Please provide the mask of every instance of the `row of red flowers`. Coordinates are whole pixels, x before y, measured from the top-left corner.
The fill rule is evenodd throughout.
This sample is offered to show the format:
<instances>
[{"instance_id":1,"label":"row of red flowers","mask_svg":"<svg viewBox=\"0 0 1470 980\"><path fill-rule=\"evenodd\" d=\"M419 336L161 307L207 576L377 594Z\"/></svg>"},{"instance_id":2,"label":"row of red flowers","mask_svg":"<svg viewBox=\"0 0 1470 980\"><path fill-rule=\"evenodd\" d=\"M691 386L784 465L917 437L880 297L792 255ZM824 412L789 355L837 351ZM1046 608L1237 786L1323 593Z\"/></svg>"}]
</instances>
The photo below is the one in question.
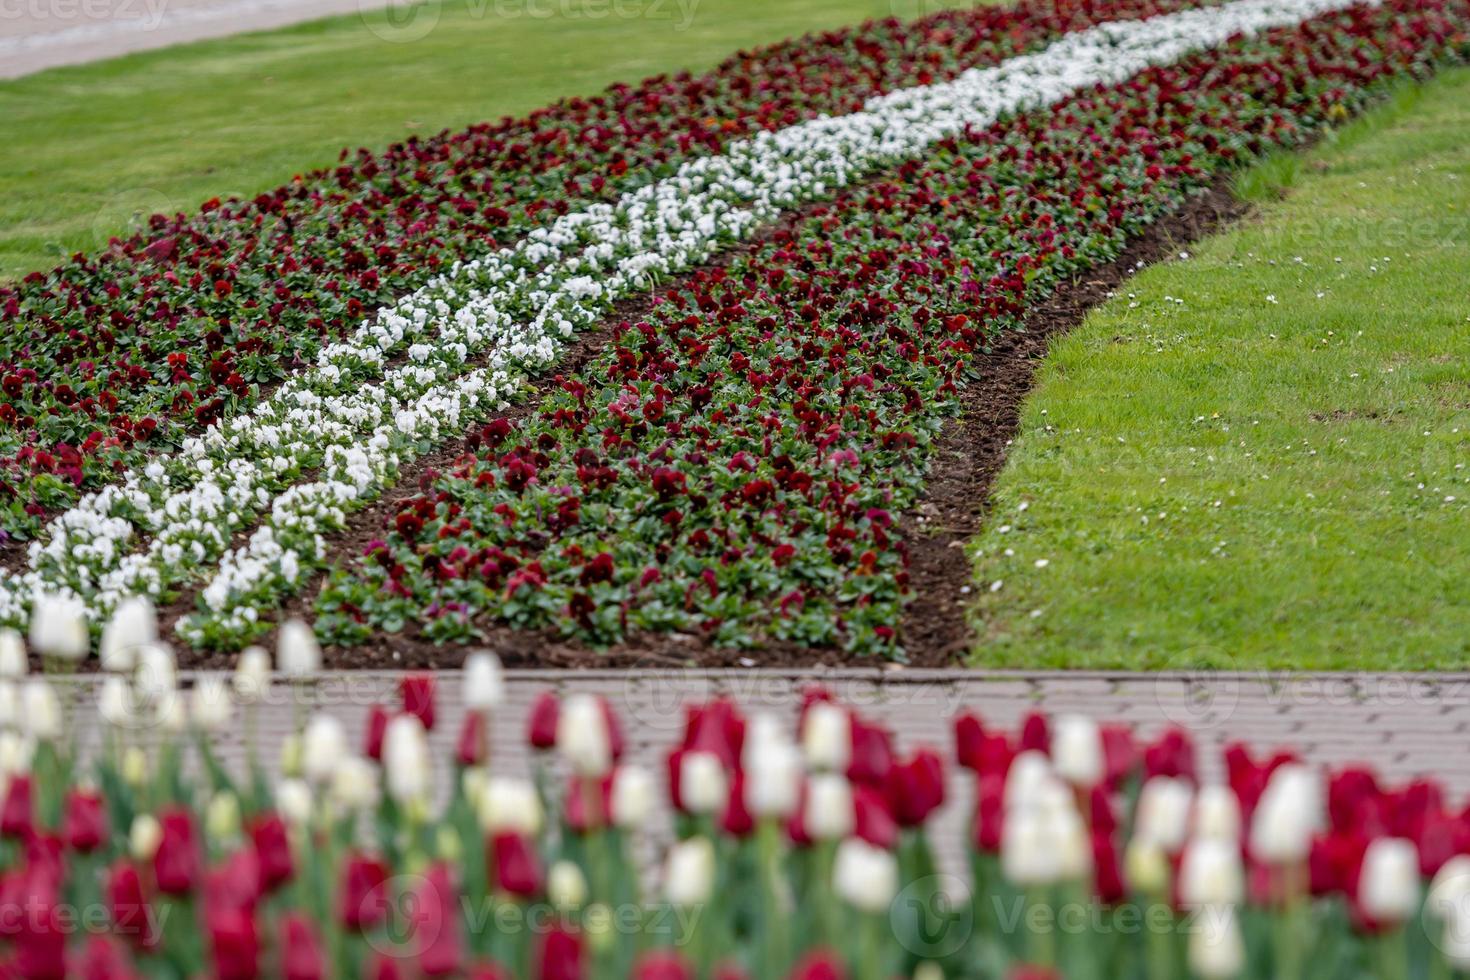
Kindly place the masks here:
<instances>
[{"instance_id":1,"label":"row of red flowers","mask_svg":"<svg viewBox=\"0 0 1470 980\"><path fill-rule=\"evenodd\" d=\"M422 494L407 501L354 568L337 571L318 604L318 628L327 640L350 643L415 622L434 640L475 640L487 624L557 629L593 642L614 642L643 630L688 630L729 646L775 639L893 654L907 579L905 547L893 521L916 501L932 445L979 350L1059 281L1117 254L1125 240L1233 165L1269 148L1299 143L1403 77L1420 77L1463 42L1465 6L1401 1L1332 15L1228 46L947 142L883 180L850 191L726 267L694 275L666 293L647 320L621 326L605 353L543 400L537 415L522 423L495 422L468 435L466 455Z\"/></svg>"},{"instance_id":2,"label":"row of red flowers","mask_svg":"<svg viewBox=\"0 0 1470 980\"><path fill-rule=\"evenodd\" d=\"M314 172L251 200L209 201L197 215L154 216L147 231L0 290L0 530L24 534L47 512L192 429L235 413L269 384L313 362L322 343L340 336L377 308L415 289L444 267L518 239L529 229L592 200L608 199L666 174L690 155L717 152L731 139L857 108L872 94L949 77L974 65L993 63L1070 28L1173 9L1184 0L1110 0L1106 3L1034 3L937 14L913 23L887 20L743 53L703 76L660 76L592 98L568 100L528 116L392 146L381 154L344 151L339 167Z\"/></svg>"},{"instance_id":3,"label":"row of red flowers","mask_svg":"<svg viewBox=\"0 0 1470 980\"><path fill-rule=\"evenodd\" d=\"M1271 978L1441 975L1470 966L1470 810L1452 806L1439 782L1425 777L1392 788L1363 766L1320 772L1289 750L1263 756L1239 742L1224 749L1223 782L1205 780L1190 733L1171 727L1144 738L1127 726L1032 713L1010 732L965 711L954 720L954 751L923 745L902 750L890 731L816 686L803 691L794 724L723 698L686 706L682 735L668 753L664 784L675 815L673 838L645 839L658 811L656 776L626 758L622 722L603 698L541 694L524 719L534 778L506 774L493 760L488 732L505 699L497 661L479 653L468 660L451 718L459 725L447 805L438 811L428 734L445 721L432 675L402 676L397 704L373 706L356 749L336 717L313 709L309 675L272 688L267 663L247 657L228 692L222 678L202 679L193 694L196 765L185 759L189 737L145 703L107 707L104 752L86 770L57 727L21 726L37 743L18 763L10 746L0 801L0 976L47 980L153 977L332 977L572 980L1051 978ZM249 741L247 772L234 774L214 756L210 742L239 704L252 731L261 700L285 695L301 703L302 726L281 745L281 779L272 785ZM956 795L949 759L974 775L970 880L940 871L928 828ZM637 855L654 846L666 856L658 876L640 873ZM1069 927L1056 917L1068 909L1087 913Z\"/></svg>"}]
</instances>

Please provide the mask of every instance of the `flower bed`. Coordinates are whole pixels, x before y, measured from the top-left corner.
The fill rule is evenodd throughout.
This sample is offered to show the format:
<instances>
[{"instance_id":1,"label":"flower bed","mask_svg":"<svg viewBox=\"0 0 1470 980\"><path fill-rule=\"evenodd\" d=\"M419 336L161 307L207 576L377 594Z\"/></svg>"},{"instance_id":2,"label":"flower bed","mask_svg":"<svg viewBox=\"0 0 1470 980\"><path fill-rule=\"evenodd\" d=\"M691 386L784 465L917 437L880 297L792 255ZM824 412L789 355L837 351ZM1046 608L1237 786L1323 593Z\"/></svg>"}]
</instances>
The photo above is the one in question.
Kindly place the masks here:
<instances>
[{"instance_id":1,"label":"flower bed","mask_svg":"<svg viewBox=\"0 0 1470 980\"><path fill-rule=\"evenodd\" d=\"M805 692L796 718L746 712L728 699L685 706L685 726L658 775L624 759L625 733L613 707L598 697L541 695L527 714L525 745L490 748L488 730L505 697L498 663L486 653L467 659L453 757L434 764L426 734L446 722L430 675L403 675L396 703L373 706L359 739L312 701L320 652L305 625L284 629L273 680L267 654L252 650L232 677L206 675L181 692L165 648L143 644L139 670L109 675L98 691L104 746L92 759L79 759L50 679L26 674L20 640L0 632L0 704L21 703L0 729L0 972L26 978L171 976L262 977L450 977L591 980L990 978L1320 978L1442 976L1470 968L1470 820L1432 778L1388 787L1366 768L1318 769L1287 750L1268 754L1237 742L1224 752L1225 783L1203 783L1189 733L1173 728L1150 736L1078 716L1030 716L1012 733L965 712L954 719L954 746L908 746L816 687ZM938 866L929 833L937 811L973 799L968 873ZM263 700L288 697L300 703L298 728L281 745L263 744L251 734ZM243 714L247 762L239 772L221 764L211 744ZM529 778L504 762L530 754Z\"/></svg>"},{"instance_id":2,"label":"flower bed","mask_svg":"<svg viewBox=\"0 0 1470 980\"><path fill-rule=\"evenodd\" d=\"M733 141L823 115L851 112L876 93L952 77L966 68L993 62L1097 19L1144 16L1173 6L1121 0L1102 4L1036 4L937 14L910 25L888 20L742 54L702 77L658 77L589 99L571 99L530 116L393 146L381 154L343 151L341 164L248 200L208 201L197 215L154 216L147 231L0 290L0 531L32 536L41 515L75 501L79 489L104 483L203 426L235 415L256 402L262 388L315 363L322 348L356 330L360 321L458 264L512 244L559 216L648 184L688 159L723 150Z\"/></svg>"},{"instance_id":3,"label":"flower bed","mask_svg":"<svg viewBox=\"0 0 1470 980\"><path fill-rule=\"evenodd\" d=\"M904 163L886 180L848 192L761 247L668 293L647 320L624 325L608 350L519 425L498 422L470 435L470 456L402 510L354 568L334 575L318 606L323 637L349 644L421 621L430 640L473 640L484 623L556 628L597 644L644 630L689 630L729 646L778 639L892 654L906 582L903 544L892 531L893 517L915 502L931 445L979 348L1061 279L1115 255L1127 237L1238 162L1273 146L1294 145L1360 106L1398 78L1422 76L1463 41L1466 6L1392 3L1321 15L1300 27L1282 27L983 128L941 138L922 163ZM1151 36L1138 24L1106 29L1111 46L1092 61L1069 50L1058 58L1072 89L1133 74L1132 56L1162 62L1204 42L1190 33L1224 12L1198 11ZM206 624L234 605L269 605L288 585L272 575L206 612ZM1052 83L1040 56L1017 70L1021 87L1044 90ZM1076 82L1078 62L1100 65L1097 78ZM237 612L225 632L242 631Z\"/></svg>"}]
</instances>

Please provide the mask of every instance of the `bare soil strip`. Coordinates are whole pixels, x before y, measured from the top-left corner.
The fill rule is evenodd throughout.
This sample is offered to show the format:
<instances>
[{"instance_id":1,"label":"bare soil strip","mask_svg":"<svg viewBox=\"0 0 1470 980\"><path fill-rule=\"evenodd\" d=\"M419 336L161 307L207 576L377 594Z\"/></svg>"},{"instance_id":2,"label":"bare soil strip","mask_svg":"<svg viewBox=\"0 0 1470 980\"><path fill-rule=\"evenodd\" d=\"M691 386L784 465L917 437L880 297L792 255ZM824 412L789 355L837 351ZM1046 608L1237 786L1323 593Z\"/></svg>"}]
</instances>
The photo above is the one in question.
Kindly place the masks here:
<instances>
[{"instance_id":1,"label":"bare soil strip","mask_svg":"<svg viewBox=\"0 0 1470 980\"><path fill-rule=\"evenodd\" d=\"M923 499L898 522L909 548L912 595L899 632L911 666L940 667L958 663L974 638L966 616L972 572L963 544L978 531L988 510L990 487L1005 461L1008 445L1018 429L1021 404L1033 386L1037 362L1046 355L1052 338L1071 329L1140 267L1178 254L1181 249L1243 216L1249 209L1230 194L1229 175L1133 240L1118 258L1066 284L1036 304L1020 330L1007 331L975 363L980 376L962 392L960 415L948 423L933 456ZM640 634L613 648L594 649L547 631L530 633L484 623L488 647L497 651L509 666L565 668L788 667L851 665L851 656L841 650L771 642L752 649L719 648L692 634ZM344 563L359 555L367 542L381 536L401 504L466 450L458 440L406 467L396 487L350 521L349 528L332 539L330 561ZM383 635L360 647L326 650L326 667L338 669L451 668L459 666L469 647L435 645L410 630L401 635ZM535 412L540 394L590 363L606 346L615 324L640 317L652 305L652 294L625 301L599 326L568 347L554 374L535 381L531 395L503 416L521 419ZM165 630L195 607L198 587L187 590L161 613ZM234 655L183 652L181 667L228 668ZM308 617L322 581L318 576L287 608L288 614ZM790 214L775 228L799 224L809 209ZM725 264L741 251L726 252L713 264ZM741 248L756 249L769 232Z\"/></svg>"}]
</instances>

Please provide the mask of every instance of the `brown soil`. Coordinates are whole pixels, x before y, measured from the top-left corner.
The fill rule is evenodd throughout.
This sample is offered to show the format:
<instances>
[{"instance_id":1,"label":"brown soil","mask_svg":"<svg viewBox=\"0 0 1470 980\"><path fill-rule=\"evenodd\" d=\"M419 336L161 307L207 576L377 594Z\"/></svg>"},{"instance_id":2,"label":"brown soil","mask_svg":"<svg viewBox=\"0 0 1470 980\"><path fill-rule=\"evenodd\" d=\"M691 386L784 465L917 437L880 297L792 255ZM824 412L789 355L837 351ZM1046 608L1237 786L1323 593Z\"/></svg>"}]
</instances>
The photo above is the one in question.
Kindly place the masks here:
<instances>
[{"instance_id":1,"label":"brown soil","mask_svg":"<svg viewBox=\"0 0 1470 980\"><path fill-rule=\"evenodd\" d=\"M924 495L916 509L898 522L909 547L913 596L899 629L910 665L931 667L955 664L974 640L966 615L971 569L963 544L979 530L989 505L989 491L1018 427L1020 406L1033 385L1036 362L1046 354L1052 338L1071 329L1141 266L1165 259L1244 214L1248 208L1231 195L1224 180L1134 240L1117 259L1059 288L1028 315L1023 329L1007 332L976 362L981 376L962 393L962 414L946 426L932 461ZM643 633L616 647L595 650L547 631L536 633L490 627L484 646L496 650L508 666L564 668L779 667L852 664L852 656L838 649L816 649L785 643L767 643L747 651L715 647L700 635ZM469 647L440 647L411 634L379 637L360 647L326 650L327 668L456 668ZM348 561L383 530L403 499L416 493L421 479L429 470L442 469L464 450L458 443L413 463L402 475L397 489L353 518L347 531L335 539L331 561ZM560 376L579 370L605 347L615 323L642 315L652 300L646 296L619 306L603 325L580 338L558 365L558 374L534 384L536 395L548 389ZM233 655L184 654L185 666L207 668L228 667ZM307 614L320 586L320 577L287 607L290 614ZM162 613L166 626L193 607L195 595L190 591ZM505 414L516 419L535 411L535 394ZM782 223L801 220L800 212Z\"/></svg>"}]
</instances>

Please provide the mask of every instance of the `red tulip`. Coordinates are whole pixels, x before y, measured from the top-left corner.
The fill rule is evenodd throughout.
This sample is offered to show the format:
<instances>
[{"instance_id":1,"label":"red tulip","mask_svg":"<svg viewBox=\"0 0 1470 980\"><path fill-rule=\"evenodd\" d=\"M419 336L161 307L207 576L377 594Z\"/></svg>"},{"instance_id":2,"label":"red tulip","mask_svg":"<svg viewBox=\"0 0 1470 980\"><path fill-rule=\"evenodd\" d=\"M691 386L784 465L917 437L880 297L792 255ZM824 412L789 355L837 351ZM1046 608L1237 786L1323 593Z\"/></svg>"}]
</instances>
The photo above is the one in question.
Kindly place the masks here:
<instances>
[{"instance_id":1,"label":"red tulip","mask_svg":"<svg viewBox=\"0 0 1470 980\"><path fill-rule=\"evenodd\" d=\"M1349 766L1332 774L1328 783L1328 810L1331 828L1344 830L1358 825L1364 814L1365 805L1376 801L1383 795L1374 772L1367 767Z\"/></svg>"},{"instance_id":2,"label":"red tulip","mask_svg":"<svg viewBox=\"0 0 1470 980\"><path fill-rule=\"evenodd\" d=\"M1088 806L1089 825L1093 833L1114 834L1118 825L1112 796L1104 785L1093 786L1089 795Z\"/></svg>"},{"instance_id":3,"label":"red tulip","mask_svg":"<svg viewBox=\"0 0 1470 980\"><path fill-rule=\"evenodd\" d=\"M725 962L716 966L712 980L751 980L750 976L739 964L732 962Z\"/></svg>"},{"instance_id":4,"label":"red tulip","mask_svg":"<svg viewBox=\"0 0 1470 980\"><path fill-rule=\"evenodd\" d=\"M250 824L249 832L259 865L262 888L267 892L271 892L292 879L294 872L293 857L286 827L279 815L271 812L256 817Z\"/></svg>"},{"instance_id":5,"label":"red tulip","mask_svg":"<svg viewBox=\"0 0 1470 980\"><path fill-rule=\"evenodd\" d=\"M962 767L969 769L977 775L995 774L1004 777L1008 771L1014 752L1007 736L1001 732L988 732L977 715L968 712L955 721L957 759Z\"/></svg>"},{"instance_id":6,"label":"red tulip","mask_svg":"<svg viewBox=\"0 0 1470 980\"><path fill-rule=\"evenodd\" d=\"M1051 739L1049 723L1047 718L1042 712L1030 712L1023 721L1019 743L1019 751L1038 751L1049 755Z\"/></svg>"},{"instance_id":7,"label":"red tulip","mask_svg":"<svg viewBox=\"0 0 1470 980\"><path fill-rule=\"evenodd\" d=\"M146 948L152 946L156 938L153 934L150 909L144 894L141 876L133 865L126 861L120 861L112 867L107 878L107 899L112 935L125 937L136 946Z\"/></svg>"},{"instance_id":8,"label":"red tulip","mask_svg":"<svg viewBox=\"0 0 1470 980\"><path fill-rule=\"evenodd\" d=\"M205 916L216 980L254 980L259 974L259 941L255 919L252 912L236 909L214 908Z\"/></svg>"},{"instance_id":9,"label":"red tulip","mask_svg":"<svg viewBox=\"0 0 1470 980\"><path fill-rule=\"evenodd\" d=\"M14 939L14 965L17 976L29 980L67 980L66 954L66 942L70 927L64 922L56 904L57 895L28 895L23 913L25 925Z\"/></svg>"},{"instance_id":10,"label":"red tulip","mask_svg":"<svg viewBox=\"0 0 1470 980\"><path fill-rule=\"evenodd\" d=\"M386 953L379 953L373 963L369 975L372 980L401 980L402 974L396 958Z\"/></svg>"},{"instance_id":11,"label":"red tulip","mask_svg":"<svg viewBox=\"0 0 1470 980\"><path fill-rule=\"evenodd\" d=\"M178 896L187 894L193 889L199 875L200 855L192 816L187 810L176 808L159 813L158 819L162 832L157 852L154 857L154 879L159 890L166 894Z\"/></svg>"},{"instance_id":12,"label":"red tulip","mask_svg":"<svg viewBox=\"0 0 1470 980\"><path fill-rule=\"evenodd\" d=\"M1054 969L1049 967L1029 965L1019 965L1012 968L1007 975L1007 980L1062 980L1062 975Z\"/></svg>"},{"instance_id":13,"label":"red tulip","mask_svg":"<svg viewBox=\"0 0 1470 980\"><path fill-rule=\"evenodd\" d=\"M563 803L564 808L563 817L570 830L583 833L606 826L611 808L611 797L613 774L609 774L588 787L591 781L572 775L567 779L567 788Z\"/></svg>"},{"instance_id":14,"label":"red tulip","mask_svg":"<svg viewBox=\"0 0 1470 980\"><path fill-rule=\"evenodd\" d=\"M1100 901L1107 904L1116 904L1122 901L1126 892L1119 849L1114 836L1111 832L1102 832L1094 830L1092 837L1095 894Z\"/></svg>"},{"instance_id":15,"label":"red tulip","mask_svg":"<svg viewBox=\"0 0 1470 980\"><path fill-rule=\"evenodd\" d=\"M490 962L473 965L468 969L465 980L515 980L514 975L507 969L498 964Z\"/></svg>"},{"instance_id":16,"label":"red tulip","mask_svg":"<svg viewBox=\"0 0 1470 980\"><path fill-rule=\"evenodd\" d=\"M511 895L523 898L533 897L540 892L542 885L542 876L539 858L531 841L520 833L507 831L493 835L491 850L492 874L497 888Z\"/></svg>"},{"instance_id":17,"label":"red tulip","mask_svg":"<svg viewBox=\"0 0 1470 980\"><path fill-rule=\"evenodd\" d=\"M467 767L480 765L488 760L488 742L487 721L483 712L473 710L466 713L458 738L456 748L456 759L459 765Z\"/></svg>"},{"instance_id":18,"label":"red tulip","mask_svg":"<svg viewBox=\"0 0 1470 980\"><path fill-rule=\"evenodd\" d=\"M435 704L435 680L433 674L419 673L404 676L400 682L400 689L404 712L418 716L426 731L432 730L436 719Z\"/></svg>"},{"instance_id":19,"label":"red tulip","mask_svg":"<svg viewBox=\"0 0 1470 980\"><path fill-rule=\"evenodd\" d=\"M416 902L411 913L415 954L420 972L427 977L447 976L460 970L462 954L457 896L446 865L436 863L425 873L415 893Z\"/></svg>"},{"instance_id":20,"label":"red tulip","mask_svg":"<svg viewBox=\"0 0 1470 980\"><path fill-rule=\"evenodd\" d=\"M682 748L709 752L719 757L726 768L732 770L739 767L744 740L745 721L734 702L727 698L717 698L705 704L687 706L685 732Z\"/></svg>"},{"instance_id":21,"label":"red tulip","mask_svg":"<svg viewBox=\"0 0 1470 980\"><path fill-rule=\"evenodd\" d=\"M253 913L262 893L262 880L259 860L253 848L241 848L205 874L204 902L207 909L216 908L231 911L243 911Z\"/></svg>"},{"instance_id":22,"label":"red tulip","mask_svg":"<svg viewBox=\"0 0 1470 980\"><path fill-rule=\"evenodd\" d=\"M823 950L818 950L808 954L798 963L789 975L789 980L845 980L846 975L841 958L834 953Z\"/></svg>"},{"instance_id":23,"label":"red tulip","mask_svg":"<svg viewBox=\"0 0 1470 980\"><path fill-rule=\"evenodd\" d=\"M100 935L93 935L87 941L73 972L77 980L134 980L137 976L132 967L125 949L112 938Z\"/></svg>"},{"instance_id":24,"label":"red tulip","mask_svg":"<svg viewBox=\"0 0 1470 980\"><path fill-rule=\"evenodd\" d=\"M876 847L887 849L893 847L898 837L898 826L889 810L887 799L882 793L870 786L855 783L852 787L854 815L853 831L856 836Z\"/></svg>"},{"instance_id":25,"label":"red tulip","mask_svg":"<svg viewBox=\"0 0 1470 980\"><path fill-rule=\"evenodd\" d=\"M977 785L977 800L974 827L974 841L976 849L985 853L998 853L1001 845L1004 816L1004 778L996 775L986 775L980 779Z\"/></svg>"},{"instance_id":26,"label":"red tulip","mask_svg":"<svg viewBox=\"0 0 1470 980\"><path fill-rule=\"evenodd\" d=\"M1130 728L1125 725L1111 724L1101 726L1099 731L1104 753L1105 765L1105 782L1108 787L1117 790L1133 772L1139 760L1139 754Z\"/></svg>"},{"instance_id":27,"label":"red tulip","mask_svg":"<svg viewBox=\"0 0 1470 980\"><path fill-rule=\"evenodd\" d=\"M887 787L887 800L899 825L912 828L920 826L944 803L945 793L943 762L938 752L928 748L919 748L908 761L893 765Z\"/></svg>"},{"instance_id":28,"label":"red tulip","mask_svg":"<svg viewBox=\"0 0 1470 980\"><path fill-rule=\"evenodd\" d=\"M392 717L389 711L382 705L374 704L369 711L366 724L364 743L364 755L370 759L381 762L383 742L388 724Z\"/></svg>"},{"instance_id":29,"label":"red tulip","mask_svg":"<svg viewBox=\"0 0 1470 980\"><path fill-rule=\"evenodd\" d=\"M543 936L538 963L537 980L585 980L586 974L584 951L579 937L558 924L553 926Z\"/></svg>"},{"instance_id":30,"label":"red tulip","mask_svg":"<svg viewBox=\"0 0 1470 980\"><path fill-rule=\"evenodd\" d=\"M721 830L734 837L745 837L754 832L754 820L745 804L745 776L743 771L736 769L730 781L727 802L721 817Z\"/></svg>"},{"instance_id":31,"label":"red tulip","mask_svg":"<svg viewBox=\"0 0 1470 980\"><path fill-rule=\"evenodd\" d=\"M282 971L286 980L321 980L326 974L325 958L314 927L309 919L301 913L289 913L283 917L281 925L281 951Z\"/></svg>"},{"instance_id":32,"label":"red tulip","mask_svg":"<svg viewBox=\"0 0 1470 980\"><path fill-rule=\"evenodd\" d=\"M655 950L643 955L633 967L633 980L695 980L695 971L680 954L671 950Z\"/></svg>"},{"instance_id":33,"label":"red tulip","mask_svg":"<svg viewBox=\"0 0 1470 980\"><path fill-rule=\"evenodd\" d=\"M345 929L357 932L370 931L387 917L389 897L385 887L389 877L388 869L381 861L354 853L344 861L338 912L340 922Z\"/></svg>"},{"instance_id":34,"label":"red tulip","mask_svg":"<svg viewBox=\"0 0 1470 980\"><path fill-rule=\"evenodd\" d=\"M17 775L11 781L6 794L3 808L0 812L0 835L23 839L29 837L33 830L32 778L27 775Z\"/></svg>"},{"instance_id":35,"label":"red tulip","mask_svg":"<svg viewBox=\"0 0 1470 980\"><path fill-rule=\"evenodd\" d=\"M556 733L559 715L559 702L553 693L546 691L540 694L534 702L528 717L528 739L533 748L544 750L552 749L556 743Z\"/></svg>"},{"instance_id":36,"label":"red tulip","mask_svg":"<svg viewBox=\"0 0 1470 980\"><path fill-rule=\"evenodd\" d=\"M1144 750L1144 778L1163 776L1185 779L1197 783L1193 742L1184 730L1174 727L1166 730Z\"/></svg>"},{"instance_id":37,"label":"red tulip","mask_svg":"<svg viewBox=\"0 0 1470 980\"><path fill-rule=\"evenodd\" d=\"M599 697L598 701L601 707L607 728L608 743L611 757L615 762L621 759L625 750L625 740L620 721L610 702L604 697Z\"/></svg>"},{"instance_id":38,"label":"red tulip","mask_svg":"<svg viewBox=\"0 0 1470 980\"><path fill-rule=\"evenodd\" d=\"M98 794L74 788L67 793L62 834L68 846L81 853L90 853L98 848L108 837L109 827L104 802Z\"/></svg>"},{"instance_id":39,"label":"red tulip","mask_svg":"<svg viewBox=\"0 0 1470 980\"><path fill-rule=\"evenodd\" d=\"M852 783L881 788L886 785L893 762L892 738L889 732L879 726L866 723L855 713L850 713L851 739L851 754L846 776Z\"/></svg>"}]
</instances>

